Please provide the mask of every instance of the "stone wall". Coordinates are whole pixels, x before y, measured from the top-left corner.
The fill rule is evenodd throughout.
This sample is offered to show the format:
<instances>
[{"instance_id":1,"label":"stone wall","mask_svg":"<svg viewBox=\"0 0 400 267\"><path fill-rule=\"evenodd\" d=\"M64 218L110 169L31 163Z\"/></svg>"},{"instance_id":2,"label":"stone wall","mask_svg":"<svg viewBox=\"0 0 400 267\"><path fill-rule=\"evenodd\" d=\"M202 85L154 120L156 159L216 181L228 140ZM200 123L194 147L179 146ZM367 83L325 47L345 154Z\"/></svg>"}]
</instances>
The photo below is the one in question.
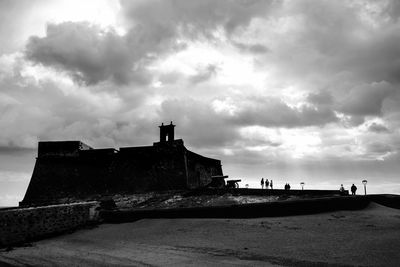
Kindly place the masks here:
<instances>
[{"instance_id":1,"label":"stone wall","mask_svg":"<svg viewBox=\"0 0 400 267\"><path fill-rule=\"evenodd\" d=\"M187 168L188 182L188 187L192 189L207 186L212 180L211 176L223 175L221 161L216 159L208 158L187 150L186 152ZM223 179L221 178L223 183Z\"/></svg>"},{"instance_id":2,"label":"stone wall","mask_svg":"<svg viewBox=\"0 0 400 267\"><path fill-rule=\"evenodd\" d=\"M98 207L98 202L86 202L84 203L78 203L46 206L31 208L20 208L16 209L0 210L0 247L23 243L34 240L69 231L88 224L95 223L99 220L96 208Z\"/></svg>"}]
</instances>

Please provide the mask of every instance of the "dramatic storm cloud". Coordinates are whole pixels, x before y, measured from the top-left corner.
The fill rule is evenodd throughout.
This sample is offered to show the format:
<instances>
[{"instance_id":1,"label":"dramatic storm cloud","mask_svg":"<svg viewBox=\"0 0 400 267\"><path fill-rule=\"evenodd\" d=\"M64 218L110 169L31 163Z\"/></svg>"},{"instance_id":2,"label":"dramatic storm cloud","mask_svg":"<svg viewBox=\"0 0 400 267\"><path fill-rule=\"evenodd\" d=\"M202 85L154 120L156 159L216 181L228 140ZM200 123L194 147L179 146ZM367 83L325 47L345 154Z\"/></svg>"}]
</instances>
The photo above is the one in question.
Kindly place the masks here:
<instances>
[{"instance_id":1,"label":"dramatic storm cloud","mask_svg":"<svg viewBox=\"0 0 400 267\"><path fill-rule=\"evenodd\" d=\"M244 1L144 0L122 1L72 1L62 0L14 1L2 0L0 7L0 126L0 205L14 204L21 199L28 183L38 140L81 140L96 147L113 147L146 145L158 140L158 125L172 120L177 124L176 137L184 139L187 147L203 154L221 159L225 173L238 178L256 187L261 176L274 179L277 188L289 181L295 187L303 180L309 188L337 188L342 183L346 185L368 179L372 192L400 192L399 172L400 148L400 5L394 0L315 1L253 0Z\"/></svg>"},{"instance_id":2,"label":"dramatic storm cloud","mask_svg":"<svg viewBox=\"0 0 400 267\"><path fill-rule=\"evenodd\" d=\"M128 83L130 74L134 72L133 67L133 61L139 61L130 57L129 45L124 38L120 37L113 31L104 31L97 26L94 26L84 22L80 23L65 22L57 25L51 24L47 25L46 37L42 38L34 36L29 39L25 52L28 60L58 69L67 71L75 81L82 81L89 85L97 83L104 80L111 79L117 83Z\"/></svg>"}]
</instances>

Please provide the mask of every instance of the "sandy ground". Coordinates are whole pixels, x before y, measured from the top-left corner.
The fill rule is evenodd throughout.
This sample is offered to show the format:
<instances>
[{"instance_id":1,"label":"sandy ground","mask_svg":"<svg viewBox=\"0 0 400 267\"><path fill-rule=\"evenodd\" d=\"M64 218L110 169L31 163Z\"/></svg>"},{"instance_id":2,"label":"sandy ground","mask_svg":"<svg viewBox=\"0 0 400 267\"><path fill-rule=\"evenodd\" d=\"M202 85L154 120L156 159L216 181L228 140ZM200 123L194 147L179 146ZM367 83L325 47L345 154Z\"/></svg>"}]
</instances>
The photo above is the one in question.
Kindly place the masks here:
<instances>
[{"instance_id":1,"label":"sandy ground","mask_svg":"<svg viewBox=\"0 0 400 267\"><path fill-rule=\"evenodd\" d=\"M386 207L372 203L368 208L358 211L342 211L311 215L269 218L247 219L146 219L131 223L119 224L104 224L92 229L82 230L69 234L33 243L31 247L20 247L13 250L0 252L0 265L23 266L27 265L48 266L183 266L358 266L400 266L400 210Z\"/></svg>"}]
</instances>

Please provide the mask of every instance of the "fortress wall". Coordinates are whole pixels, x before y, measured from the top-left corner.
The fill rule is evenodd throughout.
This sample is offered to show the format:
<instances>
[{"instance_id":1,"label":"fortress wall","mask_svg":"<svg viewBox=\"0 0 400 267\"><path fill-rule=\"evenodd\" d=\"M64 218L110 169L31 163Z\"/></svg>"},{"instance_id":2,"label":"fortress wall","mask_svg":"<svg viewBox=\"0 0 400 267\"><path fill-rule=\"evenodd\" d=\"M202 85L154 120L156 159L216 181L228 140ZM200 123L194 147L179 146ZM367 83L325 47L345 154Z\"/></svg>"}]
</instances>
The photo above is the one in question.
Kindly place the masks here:
<instances>
[{"instance_id":1,"label":"fortress wall","mask_svg":"<svg viewBox=\"0 0 400 267\"><path fill-rule=\"evenodd\" d=\"M77 173L78 173L76 164L77 160L75 159L56 158L52 159L48 158L38 158L36 161L33 173L26 193L23 202L34 202L38 204L49 202L56 194L58 198L62 198L67 197L65 193L70 184L78 180Z\"/></svg>"},{"instance_id":2,"label":"fortress wall","mask_svg":"<svg viewBox=\"0 0 400 267\"><path fill-rule=\"evenodd\" d=\"M208 158L187 150L186 153L187 162L188 180L188 188L195 188L205 186L211 182L211 176L219 175L223 175L221 161L219 160Z\"/></svg>"},{"instance_id":3,"label":"fortress wall","mask_svg":"<svg viewBox=\"0 0 400 267\"><path fill-rule=\"evenodd\" d=\"M37 158L31 180L21 206L65 203L93 199L100 195L118 193L128 193L163 190L182 189L186 188L186 164L184 156L185 147L180 143L161 145L155 146L122 148L119 152L113 149L95 149L79 151L78 156L46 156Z\"/></svg>"},{"instance_id":4,"label":"fortress wall","mask_svg":"<svg viewBox=\"0 0 400 267\"><path fill-rule=\"evenodd\" d=\"M35 167L26 193L21 205L30 204L40 205L43 204L53 204L69 202L66 198L84 199L89 196L106 192L110 175L110 171L113 161L112 157L65 157L41 158L39 157L36 161Z\"/></svg>"},{"instance_id":5,"label":"fortress wall","mask_svg":"<svg viewBox=\"0 0 400 267\"><path fill-rule=\"evenodd\" d=\"M32 177L23 201L20 202L20 206L33 206L76 202L81 201L95 200L105 195L166 190L178 190L203 186L211 182L211 175L222 175L221 161L204 157L187 150L184 145L182 140L169 141L156 143L152 146L122 148L118 151L114 149L93 149L78 141L56 142L39 142L39 151Z\"/></svg>"},{"instance_id":6,"label":"fortress wall","mask_svg":"<svg viewBox=\"0 0 400 267\"><path fill-rule=\"evenodd\" d=\"M80 203L56 205L31 208L25 208L6 210L0 210L0 247L23 243L72 230L85 225L97 222L99 219L97 210L98 202L87 202L85 203Z\"/></svg>"},{"instance_id":7,"label":"fortress wall","mask_svg":"<svg viewBox=\"0 0 400 267\"><path fill-rule=\"evenodd\" d=\"M146 191L159 190L184 189L186 186L186 171L184 157L184 146L178 142L175 144L161 145L146 147L121 148L114 166L114 175L119 181L117 184L124 186L118 191L142 192Z\"/></svg>"}]
</instances>

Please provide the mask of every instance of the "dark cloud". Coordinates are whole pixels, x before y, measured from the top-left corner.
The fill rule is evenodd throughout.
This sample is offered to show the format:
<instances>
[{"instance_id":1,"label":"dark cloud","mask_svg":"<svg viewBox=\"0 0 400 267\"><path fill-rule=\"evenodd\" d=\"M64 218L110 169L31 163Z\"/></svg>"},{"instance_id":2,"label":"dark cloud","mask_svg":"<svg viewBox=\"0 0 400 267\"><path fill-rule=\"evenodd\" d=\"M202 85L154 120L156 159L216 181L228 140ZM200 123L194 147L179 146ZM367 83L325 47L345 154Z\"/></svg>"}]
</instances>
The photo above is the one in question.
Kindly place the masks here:
<instances>
[{"instance_id":1,"label":"dark cloud","mask_svg":"<svg viewBox=\"0 0 400 267\"><path fill-rule=\"evenodd\" d=\"M307 96L307 100L311 103L318 106L321 105L330 105L334 103L333 98L331 94L329 92L325 91L320 91L315 93L311 93Z\"/></svg>"},{"instance_id":2,"label":"dark cloud","mask_svg":"<svg viewBox=\"0 0 400 267\"><path fill-rule=\"evenodd\" d=\"M266 99L251 99L251 101L232 116L227 116L226 119L240 125L258 125L268 127L285 127L289 128L296 127L300 127L318 125L325 125L325 124L337 121L337 117L331 109L323 107L317 107L303 106L298 108L289 106L281 100L272 98Z\"/></svg>"},{"instance_id":3,"label":"dark cloud","mask_svg":"<svg viewBox=\"0 0 400 267\"><path fill-rule=\"evenodd\" d=\"M374 155L385 155L385 154L393 151L392 147L388 144L383 143L379 142L372 142L368 144L367 143L366 148L368 153L365 153L369 156Z\"/></svg>"},{"instance_id":4,"label":"dark cloud","mask_svg":"<svg viewBox=\"0 0 400 267\"><path fill-rule=\"evenodd\" d=\"M389 131L387 127L381 124L375 123L375 122L373 123L368 126L368 130L372 132L379 133L388 133Z\"/></svg>"},{"instance_id":5,"label":"dark cloud","mask_svg":"<svg viewBox=\"0 0 400 267\"><path fill-rule=\"evenodd\" d=\"M389 1L387 6L385 10L383 11L387 12L392 19L393 19L396 23L400 15L400 2L395 0L391 0L393 1Z\"/></svg>"},{"instance_id":6,"label":"dark cloud","mask_svg":"<svg viewBox=\"0 0 400 267\"><path fill-rule=\"evenodd\" d=\"M391 85L385 82L379 82L381 83L366 84L352 88L340 107L340 111L351 115L360 116L364 116L371 115L380 116L382 112L382 108L383 102L393 91Z\"/></svg>"},{"instance_id":7,"label":"dark cloud","mask_svg":"<svg viewBox=\"0 0 400 267\"><path fill-rule=\"evenodd\" d=\"M90 85L109 79L114 81L119 84L126 84L135 76L144 77L140 73L144 71L139 64L135 65L133 63L134 56L125 38L118 35L112 30L105 31L96 26L84 22L78 23L66 22L59 24L48 24L45 37L41 38L35 36L30 38L25 51L26 57L33 62L53 67L61 71L65 71L78 81Z\"/></svg>"},{"instance_id":8,"label":"dark cloud","mask_svg":"<svg viewBox=\"0 0 400 267\"><path fill-rule=\"evenodd\" d=\"M346 45L336 59L332 61L332 66L337 70L345 70L356 75L356 77L365 82L375 82L386 81L392 83L398 84L400 81L399 71L400 65L399 61L400 57L400 49L398 45L400 41L400 34L396 27L391 27L383 28L368 37L368 39L361 42Z\"/></svg>"},{"instance_id":9,"label":"dark cloud","mask_svg":"<svg viewBox=\"0 0 400 267\"><path fill-rule=\"evenodd\" d=\"M230 34L240 27L247 26L254 17L262 17L269 13L270 10L281 4L281 1L264 1L260 0L242 1L229 0L221 1L203 0L205 1L185 0L161 0L129 1L123 0L121 3L125 14L129 22L136 26L139 26L149 32L149 36L161 36L160 39L165 37L161 32L166 32L170 35L178 34L176 33L183 30L185 34L193 35L200 34L207 36L211 36L213 31L221 27L229 34Z\"/></svg>"},{"instance_id":10,"label":"dark cloud","mask_svg":"<svg viewBox=\"0 0 400 267\"><path fill-rule=\"evenodd\" d=\"M303 1L298 1L294 3L291 11L288 11L293 15L301 16L299 28L300 32L297 32L297 37L302 44L312 48L325 55L332 56L340 53L349 46L356 36L353 33L359 29L362 25L356 12L350 5L341 3L324 0L316 2L307 0Z\"/></svg>"},{"instance_id":11,"label":"dark cloud","mask_svg":"<svg viewBox=\"0 0 400 267\"><path fill-rule=\"evenodd\" d=\"M254 54L264 54L269 52L270 50L265 45L261 44L249 44L238 42L234 42L233 40L232 44L242 52Z\"/></svg>"}]
</instances>

